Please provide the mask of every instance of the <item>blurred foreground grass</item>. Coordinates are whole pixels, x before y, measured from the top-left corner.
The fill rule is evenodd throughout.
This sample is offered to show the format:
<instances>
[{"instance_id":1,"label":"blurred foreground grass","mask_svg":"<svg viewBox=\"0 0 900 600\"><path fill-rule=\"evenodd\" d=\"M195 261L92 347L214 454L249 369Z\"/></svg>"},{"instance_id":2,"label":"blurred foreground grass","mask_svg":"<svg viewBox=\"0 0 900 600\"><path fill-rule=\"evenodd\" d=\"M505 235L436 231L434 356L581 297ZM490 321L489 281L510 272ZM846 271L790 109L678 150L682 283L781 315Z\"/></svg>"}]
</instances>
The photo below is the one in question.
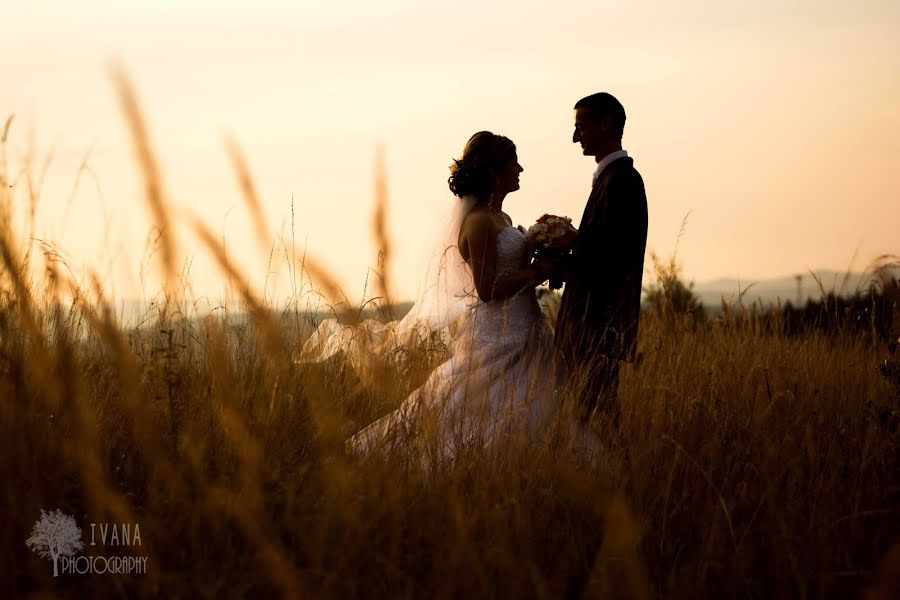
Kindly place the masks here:
<instances>
[{"instance_id":1,"label":"blurred foreground grass","mask_svg":"<svg viewBox=\"0 0 900 600\"><path fill-rule=\"evenodd\" d=\"M857 339L764 335L739 322L677 329L647 317L641 341L646 360L624 373L621 392L624 412L620 430L605 431L598 463L588 466L566 453L524 449L495 458L473 454L451 466L436 465L424 472L389 457L352 462L342 454L345 437L395 405L441 356L424 348L386 369L381 387L362 386L340 360L313 366L295 366L287 354L269 351L252 322L236 343L219 322L191 331L182 323L166 323L130 336L104 321L81 343L68 338L61 313L36 314L50 328L46 337L27 335L15 305L0 311L2 457L0 475L7 484L2 516L4 588L16 596L38 589L66 595L233 596L271 592L310 597L383 596L560 596L590 547L603 546L590 565L591 593L640 597L754 596L827 596L859 589L898 534L898 435L876 419L872 408L897 402L886 381L876 374L880 349ZM54 580L47 562L28 551L23 543L41 510L59 507L85 522L139 523L150 572L145 576L71 576Z\"/></svg>"}]
</instances>

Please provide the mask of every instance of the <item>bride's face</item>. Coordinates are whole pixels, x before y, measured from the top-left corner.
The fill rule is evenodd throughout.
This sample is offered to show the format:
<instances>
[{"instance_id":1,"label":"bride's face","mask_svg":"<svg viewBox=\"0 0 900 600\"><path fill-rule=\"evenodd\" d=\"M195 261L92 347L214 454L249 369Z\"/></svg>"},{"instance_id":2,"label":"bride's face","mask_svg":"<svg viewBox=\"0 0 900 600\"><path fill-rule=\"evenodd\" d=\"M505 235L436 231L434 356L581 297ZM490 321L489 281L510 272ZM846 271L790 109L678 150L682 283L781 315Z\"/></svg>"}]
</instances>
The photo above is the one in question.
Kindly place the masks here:
<instances>
[{"instance_id":1,"label":"bride's face","mask_svg":"<svg viewBox=\"0 0 900 600\"><path fill-rule=\"evenodd\" d=\"M519 176L524 170L522 166L518 163L517 156L513 155L511 159L507 161L497 173L498 180L497 183L497 191L501 193L506 194L518 190L520 187Z\"/></svg>"}]
</instances>

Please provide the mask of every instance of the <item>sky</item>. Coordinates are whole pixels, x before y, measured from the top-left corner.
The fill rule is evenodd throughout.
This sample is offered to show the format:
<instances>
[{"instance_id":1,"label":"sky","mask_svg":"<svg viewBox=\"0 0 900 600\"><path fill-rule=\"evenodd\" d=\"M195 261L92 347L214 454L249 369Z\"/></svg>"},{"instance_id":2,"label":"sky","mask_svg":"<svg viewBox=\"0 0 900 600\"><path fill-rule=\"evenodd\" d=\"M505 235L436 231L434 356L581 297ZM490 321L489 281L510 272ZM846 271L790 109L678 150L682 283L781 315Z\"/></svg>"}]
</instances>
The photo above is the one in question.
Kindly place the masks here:
<instances>
[{"instance_id":1,"label":"sky","mask_svg":"<svg viewBox=\"0 0 900 600\"><path fill-rule=\"evenodd\" d=\"M372 296L370 270L378 266L371 225L377 147L383 148L388 184L393 258L389 272L399 298L414 296L436 219L454 199L447 188L448 167L473 132L487 129L514 139L522 166L521 190L507 197L504 207L516 223L528 225L545 212L581 218L595 164L571 142L574 102L591 93L608 90L622 102L628 115L623 144L645 180L649 209L648 251L677 256L689 280L738 277L747 281L820 269L862 269L879 254L900 253L900 5L892 0L614 2L280 1L238 2L191 0L49 2L2 0L0 9L0 119L15 114L6 150L13 177L30 161L36 174L52 154L41 189L33 237L53 242L77 277L94 270L116 298L150 297L159 287L158 254L147 248L152 222L127 127L111 76L111 65L121 65L136 89L171 204L179 212L178 243L193 295L213 305L224 296L225 280L186 221L188 212L201 218L225 241L229 253L257 290L276 303L292 292L285 255L301 257L304 251L332 269L354 303ZM274 257L259 245L224 145L229 136L241 144L274 236L296 244L296 252L279 244ZM22 244L26 244L27 185L21 175L13 188ZM74 184L85 157L89 168Z\"/></svg>"}]
</instances>

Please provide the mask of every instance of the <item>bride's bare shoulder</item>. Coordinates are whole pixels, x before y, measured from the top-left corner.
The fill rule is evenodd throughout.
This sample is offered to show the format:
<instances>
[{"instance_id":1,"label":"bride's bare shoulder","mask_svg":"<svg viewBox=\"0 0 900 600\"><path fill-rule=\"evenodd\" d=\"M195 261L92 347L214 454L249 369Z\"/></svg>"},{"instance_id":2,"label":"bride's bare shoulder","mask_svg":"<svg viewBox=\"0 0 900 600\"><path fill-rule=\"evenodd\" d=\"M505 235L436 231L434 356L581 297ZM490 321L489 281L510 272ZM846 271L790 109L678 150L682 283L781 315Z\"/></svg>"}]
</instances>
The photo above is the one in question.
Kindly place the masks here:
<instances>
[{"instance_id":1,"label":"bride's bare shoulder","mask_svg":"<svg viewBox=\"0 0 900 600\"><path fill-rule=\"evenodd\" d=\"M488 210L480 207L476 207L469 212L462 221L458 237L458 244L464 255L468 255L468 241L471 239L483 239L490 238L492 234L496 234L496 222L494 218Z\"/></svg>"},{"instance_id":2,"label":"bride's bare shoulder","mask_svg":"<svg viewBox=\"0 0 900 600\"><path fill-rule=\"evenodd\" d=\"M480 207L474 207L464 218L461 225L461 232L470 231L474 229L478 229L495 226L495 220L488 209Z\"/></svg>"}]
</instances>

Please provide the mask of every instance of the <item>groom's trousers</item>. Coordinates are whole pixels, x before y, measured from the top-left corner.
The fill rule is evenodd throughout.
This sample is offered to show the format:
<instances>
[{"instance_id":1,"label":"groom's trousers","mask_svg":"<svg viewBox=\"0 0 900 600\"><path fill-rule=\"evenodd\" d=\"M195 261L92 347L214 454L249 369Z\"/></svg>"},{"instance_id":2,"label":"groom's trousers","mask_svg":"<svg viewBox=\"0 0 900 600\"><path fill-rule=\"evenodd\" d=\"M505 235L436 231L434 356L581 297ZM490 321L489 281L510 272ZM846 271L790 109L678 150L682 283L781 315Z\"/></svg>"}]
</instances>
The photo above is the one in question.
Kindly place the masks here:
<instances>
[{"instance_id":1,"label":"groom's trousers","mask_svg":"<svg viewBox=\"0 0 900 600\"><path fill-rule=\"evenodd\" d=\"M620 411L620 404L618 396L619 368L619 361L595 350L593 354L586 352L573 353L560 348L556 356L561 380L574 396L575 403L574 412L583 421L589 421L594 415L610 417L616 425Z\"/></svg>"},{"instance_id":2,"label":"groom's trousers","mask_svg":"<svg viewBox=\"0 0 900 600\"><path fill-rule=\"evenodd\" d=\"M600 353L588 368L588 379L580 403L583 408L582 418L589 421L594 415L611 419L614 425L618 425L620 410L620 404L618 394L619 372L619 361L618 361Z\"/></svg>"}]
</instances>

